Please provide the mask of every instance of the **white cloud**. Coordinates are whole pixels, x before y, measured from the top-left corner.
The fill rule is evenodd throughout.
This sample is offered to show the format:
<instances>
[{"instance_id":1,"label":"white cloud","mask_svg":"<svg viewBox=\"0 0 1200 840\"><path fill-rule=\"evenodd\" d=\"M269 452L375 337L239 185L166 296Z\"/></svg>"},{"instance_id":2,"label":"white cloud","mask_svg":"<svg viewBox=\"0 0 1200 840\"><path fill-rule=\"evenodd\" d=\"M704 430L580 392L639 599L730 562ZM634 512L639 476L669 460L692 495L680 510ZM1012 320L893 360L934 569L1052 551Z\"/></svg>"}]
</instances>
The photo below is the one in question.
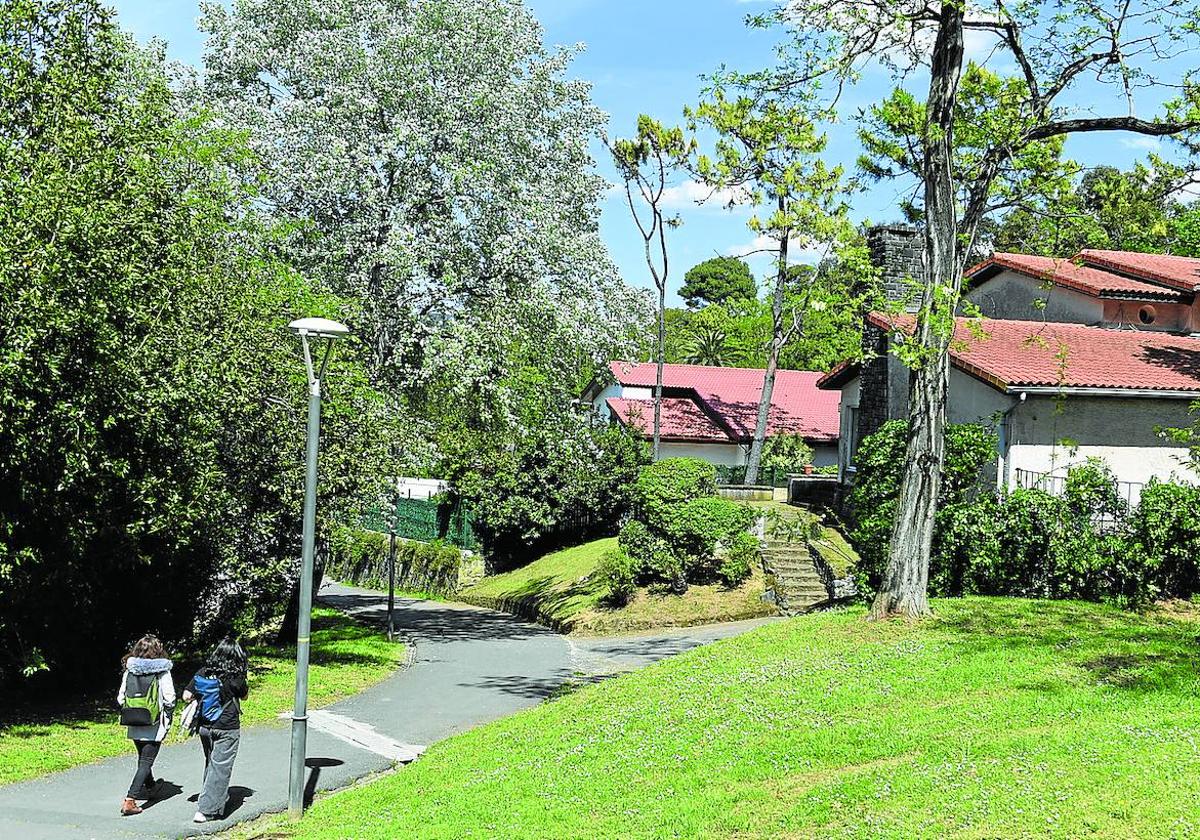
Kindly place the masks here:
<instances>
[{"instance_id":1,"label":"white cloud","mask_svg":"<svg viewBox=\"0 0 1200 840\"><path fill-rule=\"evenodd\" d=\"M745 258L766 257L772 257L777 247L777 241L764 234L760 234L749 242L726 249L725 255ZM789 244L788 264L815 264L827 255L829 249L821 247L802 247L797 240L792 240Z\"/></svg>"},{"instance_id":2,"label":"white cloud","mask_svg":"<svg viewBox=\"0 0 1200 840\"><path fill-rule=\"evenodd\" d=\"M1142 150L1156 150L1160 148L1161 143L1159 138L1147 136L1120 136L1119 141L1126 148Z\"/></svg>"},{"instance_id":3,"label":"white cloud","mask_svg":"<svg viewBox=\"0 0 1200 840\"><path fill-rule=\"evenodd\" d=\"M689 180L680 184L666 188L663 195L662 203L664 207L672 209L694 208L700 206L723 209L730 204L743 204L749 199L745 190L731 189L715 189L694 180Z\"/></svg>"}]
</instances>

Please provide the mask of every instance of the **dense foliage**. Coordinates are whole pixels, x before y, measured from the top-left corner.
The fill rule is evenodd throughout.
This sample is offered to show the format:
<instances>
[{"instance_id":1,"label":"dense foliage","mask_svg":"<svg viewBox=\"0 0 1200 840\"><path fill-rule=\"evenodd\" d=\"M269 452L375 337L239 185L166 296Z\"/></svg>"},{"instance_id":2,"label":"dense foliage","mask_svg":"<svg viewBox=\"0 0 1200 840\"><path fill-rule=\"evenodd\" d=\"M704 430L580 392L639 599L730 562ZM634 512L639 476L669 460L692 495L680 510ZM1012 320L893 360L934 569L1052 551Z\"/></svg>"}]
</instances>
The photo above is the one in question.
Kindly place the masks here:
<instances>
[{"instance_id":1,"label":"dense foliage","mask_svg":"<svg viewBox=\"0 0 1200 840\"><path fill-rule=\"evenodd\" d=\"M799 472L807 465L812 463L813 451L802 435L798 434L782 434L769 436L765 441L762 465L764 469L780 472Z\"/></svg>"},{"instance_id":2,"label":"dense foliage","mask_svg":"<svg viewBox=\"0 0 1200 840\"><path fill-rule=\"evenodd\" d=\"M861 559L858 569L859 589L872 592L878 586L886 567L888 547L897 510L900 480L908 429L906 421L892 420L862 441L855 456L857 470L854 485L847 499L847 506L853 523L849 536ZM995 454L995 437L987 430L978 424L949 424L946 431L946 465L938 502L938 534L944 533L958 520L960 511L971 503L978 485L981 469ZM941 546L940 542L930 569L931 582L939 579L948 563L944 556L947 551L953 552L954 546Z\"/></svg>"},{"instance_id":3,"label":"dense foliage","mask_svg":"<svg viewBox=\"0 0 1200 840\"><path fill-rule=\"evenodd\" d=\"M446 476L453 481L455 492L470 504L475 514L475 529L493 566L519 565L551 549L614 533L633 501L633 488L640 467L649 460L645 443L618 426L595 426L591 418L572 413L530 428L516 446L482 453L475 447L459 461L448 461Z\"/></svg>"},{"instance_id":4,"label":"dense foliage","mask_svg":"<svg viewBox=\"0 0 1200 840\"><path fill-rule=\"evenodd\" d=\"M7 3L0 6L0 295L0 667L0 678L52 669L107 667L130 637L152 630L173 641L260 623L276 615L292 590L298 553L306 388L296 340L284 329L290 318L314 314L344 316L348 311L271 257L273 232L257 223L241 138L181 109L159 52L139 52L95 0L51 4ZM325 519L345 515L376 469L387 469L384 401L370 388L349 344L336 355L328 377L320 511Z\"/></svg>"},{"instance_id":5,"label":"dense foliage","mask_svg":"<svg viewBox=\"0 0 1200 840\"><path fill-rule=\"evenodd\" d=\"M353 324L369 342L371 374L402 397L414 432L401 451L410 468L434 471L443 452L477 442L482 450L498 439L520 446L519 430L542 423L547 404L569 403L596 364L620 357L629 327L649 320L648 301L622 283L599 235L599 209L606 185L589 150L605 119L590 100L589 86L567 75L576 50L544 47L542 30L526 5L519 2L376 0L332 4L319 0L237 0L231 4L205 3L199 25L207 34L204 81L194 96L229 124L245 132L266 176L261 203L274 218L292 225L279 247L296 266L334 291L362 302Z\"/></svg>"},{"instance_id":6,"label":"dense foliage","mask_svg":"<svg viewBox=\"0 0 1200 840\"><path fill-rule=\"evenodd\" d=\"M718 255L694 266L685 273L684 282L678 293L692 310L706 305L741 299L753 299L757 297L757 287L748 264L741 258Z\"/></svg>"},{"instance_id":7,"label":"dense foliage","mask_svg":"<svg viewBox=\"0 0 1200 840\"><path fill-rule=\"evenodd\" d=\"M930 571L930 593L937 595L975 594L1116 601L1135 606L1157 597L1189 597L1200 591L1200 570L1195 559L1200 548L1200 487L1152 482L1144 488L1138 506L1132 510L1118 492L1115 476L1101 460L1089 459L1069 469L1060 494L1037 488L1017 488L1002 494L978 485L979 467L992 456L990 436L978 426L951 426L948 433L947 474L953 485L943 488ZM859 450L859 472L849 500L856 517L850 536L861 557L857 572L860 588L869 593L878 584L886 557L886 544L896 503L896 454L903 445L904 423L893 422L865 440Z\"/></svg>"},{"instance_id":8,"label":"dense foliage","mask_svg":"<svg viewBox=\"0 0 1200 840\"><path fill-rule=\"evenodd\" d=\"M439 541L426 542L397 539L395 555L395 584L398 589L447 596L454 594L458 588L462 554L455 546ZM329 541L329 558L325 573L338 580L384 590L388 587L390 540L387 534L342 527L334 530Z\"/></svg>"},{"instance_id":9,"label":"dense foliage","mask_svg":"<svg viewBox=\"0 0 1200 840\"><path fill-rule=\"evenodd\" d=\"M662 586L676 593L685 591L689 583L701 583L721 579L731 586L740 583L748 573L742 575L739 561L745 559L744 546L739 543L738 560L724 561L739 535L746 533L755 516L749 507L716 495L715 468L709 463L694 458L668 458L643 468L637 480L634 516L622 528L619 535L619 551L606 560L603 571L618 601L628 596L634 584Z\"/></svg>"}]
</instances>

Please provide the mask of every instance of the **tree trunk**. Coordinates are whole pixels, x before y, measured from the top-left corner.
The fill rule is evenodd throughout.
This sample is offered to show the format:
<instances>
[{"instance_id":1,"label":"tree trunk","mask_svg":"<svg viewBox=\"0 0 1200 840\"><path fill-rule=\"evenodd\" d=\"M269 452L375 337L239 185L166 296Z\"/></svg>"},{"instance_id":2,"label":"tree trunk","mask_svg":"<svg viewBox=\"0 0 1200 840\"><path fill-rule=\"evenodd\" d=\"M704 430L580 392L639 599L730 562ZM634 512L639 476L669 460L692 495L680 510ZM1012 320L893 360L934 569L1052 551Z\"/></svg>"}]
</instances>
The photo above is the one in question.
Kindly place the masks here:
<instances>
[{"instance_id":1,"label":"tree trunk","mask_svg":"<svg viewBox=\"0 0 1200 840\"><path fill-rule=\"evenodd\" d=\"M762 454L765 440L778 362L783 336L783 310L787 277L787 263L789 231L785 231L780 243L779 252L779 262L772 306L773 327L766 368L758 408L755 431L745 473L744 484L753 485L758 481Z\"/></svg>"},{"instance_id":2,"label":"tree trunk","mask_svg":"<svg viewBox=\"0 0 1200 840\"><path fill-rule=\"evenodd\" d=\"M654 394L653 450L653 460L658 462L660 455L661 423L661 411L665 348L665 276L662 283L658 284L658 311L656 361L656 382Z\"/></svg>"},{"instance_id":3,"label":"tree trunk","mask_svg":"<svg viewBox=\"0 0 1200 840\"><path fill-rule=\"evenodd\" d=\"M949 350L961 281L955 189L951 166L953 149L952 120L963 56L963 6L947 2L943 7L933 54L924 143L925 253L927 275L913 338L923 350L919 363L911 376L909 399L909 433L901 480L897 516L892 530L886 575L870 611L871 620L896 615L915 618L928 615L928 575L937 503L943 470L946 403L949 378Z\"/></svg>"}]
</instances>

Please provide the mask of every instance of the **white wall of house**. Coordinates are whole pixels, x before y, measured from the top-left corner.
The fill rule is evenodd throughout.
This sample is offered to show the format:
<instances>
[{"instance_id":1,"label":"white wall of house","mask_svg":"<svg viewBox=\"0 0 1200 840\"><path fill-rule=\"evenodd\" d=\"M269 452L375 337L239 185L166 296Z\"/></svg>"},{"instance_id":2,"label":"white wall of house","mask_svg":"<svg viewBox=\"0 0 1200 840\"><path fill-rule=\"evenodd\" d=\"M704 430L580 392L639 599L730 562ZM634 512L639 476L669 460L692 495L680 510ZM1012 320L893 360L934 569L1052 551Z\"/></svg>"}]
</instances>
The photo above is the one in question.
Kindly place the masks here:
<instances>
[{"instance_id":1,"label":"white wall of house","mask_svg":"<svg viewBox=\"0 0 1200 840\"><path fill-rule=\"evenodd\" d=\"M1189 399L1067 395L1057 399L1052 395L1027 395L1023 402L1017 394L1006 394L959 370L952 368L947 412L950 423L979 422L996 428L1000 441L996 459L983 467L983 480L1015 484L1017 469L1065 476L1066 469L1091 457L1102 457L1120 481L1143 483L1151 478L1197 480L1186 468L1187 449L1163 438L1155 429L1190 425ZM838 461L842 478L850 461L851 417L859 402L860 379L856 376L843 387L841 399L842 433Z\"/></svg>"},{"instance_id":2,"label":"white wall of house","mask_svg":"<svg viewBox=\"0 0 1200 840\"><path fill-rule=\"evenodd\" d=\"M625 386L615 383L607 386L600 391L592 401L593 407L598 416L605 421L610 419L611 413L606 401L610 398L624 398L629 399L652 400L653 394L653 389L649 387ZM648 416L652 416L653 408L651 404Z\"/></svg>"},{"instance_id":3,"label":"white wall of house","mask_svg":"<svg viewBox=\"0 0 1200 840\"><path fill-rule=\"evenodd\" d=\"M721 466L743 466L746 462L747 452L738 444L674 442L663 441L660 445L660 458L684 457L697 458Z\"/></svg>"},{"instance_id":4,"label":"white wall of house","mask_svg":"<svg viewBox=\"0 0 1200 840\"><path fill-rule=\"evenodd\" d=\"M985 316L990 318L1020 320L1039 320L1096 325L1104 320L1104 302L1096 297L1041 281L1010 270L1004 270L966 294L968 300L977 305ZM1035 305L1033 301L1042 301L1044 306Z\"/></svg>"},{"instance_id":5,"label":"white wall of house","mask_svg":"<svg viewBox=\"0 0 1200 840\"><path fill-rule=\"evenodd\" d=\"M1121 481L1145 483L1149 478L1194 480L1185 467L1187 448L1161 437L1157 428L1188 426L1191 421L1188 399L1098 397L1072 395L1057 400L1050 396L1031 396L1013 412L1010 427L1010 456L1012 468L1063 475L1069 467L1092 457L1102 458Z\"/></svg>"},{"instance_id":6,"label":"white wall of house","mask_svg":"<svg viewBox=\"0 0 1200 840\"><path fill-rule=\"evenodd\" d=\"M812 462L815 467L822 467L836 465L838 462L838 450L839 448L837 444L810 444L813 451Z\"/></svg>"}]
</instances>

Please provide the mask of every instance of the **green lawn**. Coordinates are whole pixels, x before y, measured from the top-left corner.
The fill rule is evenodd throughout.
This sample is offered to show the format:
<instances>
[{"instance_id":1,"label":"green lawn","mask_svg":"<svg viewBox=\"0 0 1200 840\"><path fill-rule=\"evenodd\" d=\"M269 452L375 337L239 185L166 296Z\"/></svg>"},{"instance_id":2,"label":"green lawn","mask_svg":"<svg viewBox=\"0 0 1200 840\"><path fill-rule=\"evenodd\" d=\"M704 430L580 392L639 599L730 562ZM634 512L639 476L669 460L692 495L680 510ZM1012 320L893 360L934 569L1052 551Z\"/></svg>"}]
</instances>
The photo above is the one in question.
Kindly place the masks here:
<instances>
[{"instance_id":1,"label":"green lawn","mask_svg":"<svg viewBox=\"0 0 1200 840\"><path fill-rule=\"evenodd\" d=\"M579 689L547 704L434 745L418 762L384 778L320 799L297 828L277 817L240 830L239 837L368 838L865 837L1195 837L1200 833L1200 681L1195 654L1200 623L1160 613L1144 617L1093 604L973 598L934 602L937 618L923 623L867 624L859 608L803 616L699 649L640 671Z\"/></svg>"},{"instance_id":2,"label":"green lawn","mask_svg":"<svg viewBox=\"0 0 1200 840\"><path fill-rule=\"evenodd\" d=\"M80 706L60 710L34 709L25 704L5 707L0 712L0 784L11 783L131 751L124 728L116 724L115 697L118 679L115 662L110 690ZM309 689L310 707L317 708L358 692L390 674L403 661L403 645L388 642L380 632L330 608L318 608L314 611ZM277 723L277 713L292 708L295 676L294 647L275 648L259 644L248 651L251 658L250 693L243 706L243 725ZM195 668L178 662L173 675L179 691Z\"/></svg>"},{"instance_id":3,"label":"green lawn","mask_svg":"<svg viewBox=\"0 0 1200 840\"><path fill-rule=\"evenodd\" d=\"M733 590L718 585L692 585L683 596L656 595L644 589L639 590L625 607L614 609L603 604L608 590L595 573L604 554L616 548L616 538L607 538L548 554L521 568L487 578L460 593L458 599L467 603L511 612L540 622L562 632L609 633L667 626L683 626L756 617L775 613L774 606L761 600L764 585L761 570L756 568L748 582Z\"/></svg>"}]
</instances>

